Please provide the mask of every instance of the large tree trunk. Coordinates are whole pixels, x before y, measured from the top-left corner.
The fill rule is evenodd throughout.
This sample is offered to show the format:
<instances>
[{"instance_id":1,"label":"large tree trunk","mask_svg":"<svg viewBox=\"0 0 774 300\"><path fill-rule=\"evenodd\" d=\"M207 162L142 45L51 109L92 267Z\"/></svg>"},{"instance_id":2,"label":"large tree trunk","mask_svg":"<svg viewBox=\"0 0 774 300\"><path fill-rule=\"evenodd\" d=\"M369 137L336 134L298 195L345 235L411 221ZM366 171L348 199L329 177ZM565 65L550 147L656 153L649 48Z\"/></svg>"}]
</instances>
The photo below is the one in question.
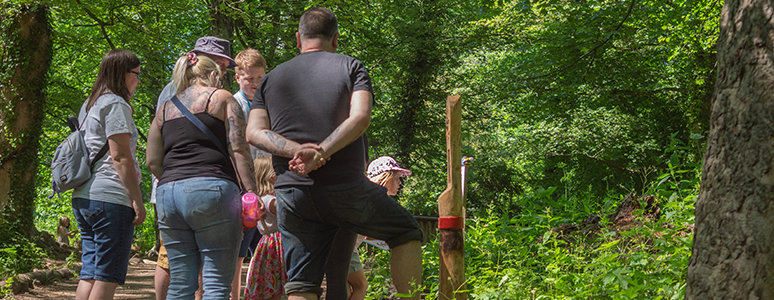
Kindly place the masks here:
<instances>
[{"instance_id":1,"label":"large tree trunk","mask_svg":"<svg viewBox=\"0 0 774 300\"><path fill-rule=\"evenodd\" d=\"M24 233L31 233L35 231L33 220L36 172L38 159L39 138L41 134L45 99L44 94L45 76L48 70L52 54L50 34L50 28L47 21L47 9L44 5L32 3L20 4L6 3L0 5L4 14L0 17L0 90L0 165L0 218L10 228L0 228L0 230L14 230Z\"/></svg>"},{"instance_id":2,"label":"large tree trunk","mask_svg":"<svg viewBox=\"0 0 774 300\"><path fill-rule=\"evenodd\" d=\"M694 242L687 275L686 299L774 299L774 234L774 146L774 2L763 0L728 0L722 12L720 37L718 43L718 74L712 111L707 152L704 161L700 192L696 206L696 222Z\"/></svg>"},{"instance_id":3,"label":"large tree trunk","mask_svg":"<svg viewBox=\"0 0 774 300\"><path fill-rule=\"evenodd\" d=\"M232 42L232 59L236 54L233 50L233 41L234 23L233 16L229 14L230 7L226 4L228 0L210 0L209 3L210 25L210 34L230 41ZM224 77L223 88L230 91L234 91L240 89L233 80L233 74Z\"/></svg>"},{"instance_id":4,"label":"large tree trunk","mask_svg":"<svg viewBox=\"0 0 774 300\"><path fill-rule=\"evenodd\" d=\"M228 12L229 12L228 6L226 2L228 0L210 0L209 3L210 25L210 31L212 35L217 36L224 39L231 40L233 36L234 23L233 18Z\"/></svg>"}]
</instances>

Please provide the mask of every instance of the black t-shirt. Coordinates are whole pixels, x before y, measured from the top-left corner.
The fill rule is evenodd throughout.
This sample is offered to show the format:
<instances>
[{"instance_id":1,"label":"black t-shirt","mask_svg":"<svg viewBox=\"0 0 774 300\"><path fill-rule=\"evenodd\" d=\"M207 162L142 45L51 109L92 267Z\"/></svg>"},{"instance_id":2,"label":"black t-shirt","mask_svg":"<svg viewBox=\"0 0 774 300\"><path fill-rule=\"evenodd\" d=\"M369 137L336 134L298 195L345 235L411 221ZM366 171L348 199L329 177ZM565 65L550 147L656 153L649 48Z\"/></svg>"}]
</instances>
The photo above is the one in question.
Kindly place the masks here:
<instances>
[{"instance_id":1,"label":"black t-shirt","mask_svg":"<svg viewBox=\"0 0 774 300\"><path fill-rule=\"evenodd\" d=\"M361 62L351 57L325 51L303 52L265 75L252 102L252 109L266 109L270 120L271 130L290 140L300 143L320 143L349 116L352 92L362 90L372 92L371 81L367 71ZM310 173L308 178L288 170L288 158L273 156L273 163L277 177L276 187L295 185L311 185L315 182L325 184L343 183L360 176L364 176L364 164L365 150L363 138L356 140L331 156L330 160L323 167Z\"/></svg>"}]
</instances>

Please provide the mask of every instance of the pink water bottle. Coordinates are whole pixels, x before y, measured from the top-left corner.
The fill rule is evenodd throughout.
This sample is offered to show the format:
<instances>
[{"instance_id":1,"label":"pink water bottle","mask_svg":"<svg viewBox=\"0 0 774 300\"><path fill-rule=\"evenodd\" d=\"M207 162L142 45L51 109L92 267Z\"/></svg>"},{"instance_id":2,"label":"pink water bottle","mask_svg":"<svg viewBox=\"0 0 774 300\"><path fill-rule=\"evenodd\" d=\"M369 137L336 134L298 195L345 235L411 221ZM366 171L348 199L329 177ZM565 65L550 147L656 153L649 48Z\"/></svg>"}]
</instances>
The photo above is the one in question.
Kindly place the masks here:
<instances>
[{"instance_id":1,"label":"pink water bottle","mask_svg":"<svg viewBox=\"0 0 774 300\"><path fill-rule=\"evenodd\" d=\"M255 228L259 219L258 210L258 196L253 193L247 193L242 196L242 218L243 226L247 228Z\"/></svg>"}]
</instances>

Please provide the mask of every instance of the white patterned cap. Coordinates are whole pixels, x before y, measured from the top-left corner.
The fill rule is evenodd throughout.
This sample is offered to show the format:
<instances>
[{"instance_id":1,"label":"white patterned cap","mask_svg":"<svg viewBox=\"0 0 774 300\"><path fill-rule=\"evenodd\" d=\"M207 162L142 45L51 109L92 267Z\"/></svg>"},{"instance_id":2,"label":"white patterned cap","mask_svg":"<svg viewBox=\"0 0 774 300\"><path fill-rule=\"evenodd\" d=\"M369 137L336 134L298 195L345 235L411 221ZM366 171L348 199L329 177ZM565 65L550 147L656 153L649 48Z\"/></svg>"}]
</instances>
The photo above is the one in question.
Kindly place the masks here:
<instances>
[{"instance_id":1,"label":"white patterned cap","mask_svg":"<svg viewBox=\"0 0 774 300\"><path fill-rule=\"evenodd\" d=\"M369 163L367 174L369 178L375 177L386 171L397 171L400 173L400 177L406 177L412 174L411 170L401 168L395 159L389 156L382 156L372 161L370 164Z\"/></svg>"}]
</instances>

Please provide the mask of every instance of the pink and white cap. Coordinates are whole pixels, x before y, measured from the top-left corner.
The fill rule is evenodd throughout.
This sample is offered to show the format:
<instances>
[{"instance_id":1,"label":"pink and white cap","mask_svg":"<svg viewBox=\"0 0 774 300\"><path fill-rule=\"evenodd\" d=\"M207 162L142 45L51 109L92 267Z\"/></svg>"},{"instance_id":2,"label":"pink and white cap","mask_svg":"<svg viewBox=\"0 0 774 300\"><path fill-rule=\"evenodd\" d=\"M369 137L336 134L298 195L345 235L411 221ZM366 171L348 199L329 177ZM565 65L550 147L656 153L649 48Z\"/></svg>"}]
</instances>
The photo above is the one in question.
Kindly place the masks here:
<instances>
[{"instance_id":1,"label":"pink and white cap","mask_svg":"<svg viewBox=\"0 0 774 300\"><path fill-rule=\"evenodd\" d=\"M370 163L368 167L367 176L371 178L375 177L386 171L396 171L400 172L400 177L406 177L412 174L411 170L401 168L395 159L389 156L381 156Z\"/></svg>"}]
</instances>

